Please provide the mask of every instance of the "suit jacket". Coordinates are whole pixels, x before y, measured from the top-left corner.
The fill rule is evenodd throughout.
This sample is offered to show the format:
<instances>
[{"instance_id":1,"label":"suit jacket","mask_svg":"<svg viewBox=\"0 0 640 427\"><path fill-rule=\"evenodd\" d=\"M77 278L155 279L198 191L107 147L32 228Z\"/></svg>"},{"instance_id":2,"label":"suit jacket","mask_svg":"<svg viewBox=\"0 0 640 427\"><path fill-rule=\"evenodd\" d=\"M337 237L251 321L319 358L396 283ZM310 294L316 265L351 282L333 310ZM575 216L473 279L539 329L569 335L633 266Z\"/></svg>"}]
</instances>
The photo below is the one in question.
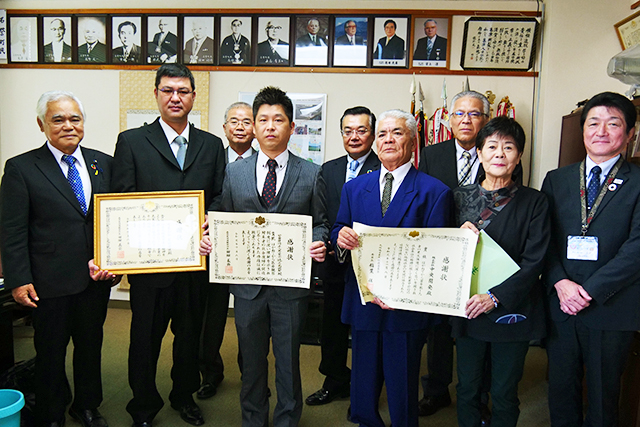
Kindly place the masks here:
<instances>
[{"instance_id":1,"label":"suit jacket","mask_svg":"<svg viewBox=\"0 0 640 427\"><path fill-rule=\"evenodd\" d=\"M195 38L189 39L185 45L183 53L183 62L186 64L193 63L206 64L210 64L214 62L214 42L210 37L206 37L197 52L193 51L195 43ZM192 61L192 56L194 56L195 60L196 61Z\"/></svg>"},{"instance_id":2,"label":"suit jacket","mask_svg":"<svg viewBox=\"0 0 640 427\"><path fill-rule=\"evenodd\" d=\"M114 156L113 176L111 184L113 192L139 192L162 191L205 190L205 206L213 210L217 208L218 198L221 192L225 166L223 142L214 135L191 126L187 151L183 170L181 170L164 133L158 119L151 124L119 133ZM158 287L167 287L173 282L176 273L129 275L130 284ZM207 283L206 272L196 272L191 274L202 275Z\"/></svg>"},{"instance_id":3,"label":"suit jacket","mask_svg":"<svg viewBox=\"0 0 640 427\"><path fill-rule=\"evenodd\" d=\"M154 35L153 42L154 51L149 53L155 53L155 47L159 45L161 50L160 55L164 53L170 56L176 55L178 48L178 40L176 35L170 32L168 32L164 40L160 46L160 41L161 33L159 32Z\"/></svg>"},{"instance_id":4,"label":"suit jacket","mask_svg":"<svg viewBox=\"0 0 640 427\"><path fill-rule=\"evenodd\" d=\"M296 46L300 47L313 46L328 46L324 37L318 34L316 35L316 39L315 44L312 40L311 37L308 33L296 39Z\"/></svg>"},{"instance_id":5,"label":"suit jacket","mask_svg":"<svg viewBox=\"0 0 640 427\"><path fill-rule=\"evenodd\" d=\"M405 41L396 35L395 35L388 41L390 42L386 43L386 36L379 39L378 43L374 52L374 59L403 59L405 52Z\"/></svg>"},{"instance_id":6,"label":"suit jacket","mask_svg":"<svg viewBox=\"0 0 640 427\"><path fill-rule=\"evenodd\" d=\"M346 34L337 38L335 44L338 45L352 45L349 41L348 37ZM364 42L363 37L355 35L355 45L364 45Z\"/></svg>"},{"instance_id":7,"label":"suit jacket","mask_svg":"<svg viewBox=\"0 0 640 427\"><path fill-rule=\"evenodd\" d=\"M88 261L93 258L93 206L92 199L88 201L88 211L85 215L57 161L46 145L10 159L6 162L0 190L0 241L6 288L13 289L29 283L33 284L40 298L52 298L77 294L85 290L92 281L89 276ZM113 158L96 150L81 148L91 181L92 194L108 192Z\"/></svg>"},{"instance_id":8,"label":"suit jacket","mask_svg":"<svg viewBox=\"0 0 640 427\"><path fill-rule=\"evenodd\" d=\"M494 342L529 341L543 338L546 334L546 328L543 287L539 280L550 238L549 207L547 197L537 190L520 186L512 199L497 215L484 230L519 265L520 270L490 289L500 303L497 308L470 321L461 317L452 317L453 337L469 336L479 340ZM509 314L520 314L526 316L526 320L513 324L495 324L496 319ZM463 211L470 208L466 202L462 191L458 188L454 192L456 208ZM455 226L462 225L460 220ZM477 189L479 183L472 186Z\"/></svg>"},{"instance_id":9,"label":"suit jacket","mask_svg":"<svg viewBox=\"0 0 640 427\"><path fill-rule=\"evenodd\" d=\"M582 285L592 298L590 305L577 314L583 323L593 329L631 331L640 329L640 311L637 306L640 299L640 270L638 266L638 255L640 251L640 168L624 161L616 176L619 181L607 191L588 229L587 236L596 236L598 240L598 261L567 260L567 236L581 236L581 211L579 163L571 165L549 172L543 182L542 191L550 198L552 238L549 248L544 277L547 289L550 313L553 320L560 323L570 317L560 310L558 297L554 286L559 280L568 279Z\"/></svg>"},{"instance_id":10,"label":"suit jacket","mask_svg":"<svg viewBox=\"0 0 640 427\"><path fill-rule=\"evenodd\" d=\"M371 226L392 227L444 227L450 225L452 206L452 195L450 190L438 180L418 171L412 166L391 202L384 218L381 213L381 197L379 185L380 171L378 170L352 180L344 185L338 215L331 234L331 242L336 242L340 229L344 226L352 227L355 221ZM353 267L349 265L342 314L342 322L360 330L399 332L426 329L433 318L430 314L403 310L384 310L372 303L362 306Z\"/></svg>"},{"instance_id":11,"label":"suit jacket","mask_svg":"<svg viewBox=\"0 0 640 427\"><path fill-rule=\"evenodd\" d=\"M268 40L258 43L258 53L257 60L258 64L289 64L288 56L282 57L278 52L273 50ZM279 40L277 46L286 46L286 51L288 54L288 43Z\"/></svg>"},{"instance_id":12,"label":"suit jacket","mask_svg":"<svg viewBox=\"0 0 640 427\"><path fill-rule=\"evenodd\" d=\"M427 51L428 37L424 37L419 39L415 50L413 60L446 60L447 46L447 39L443 37L436 35L430 55L427 58Z\"/></svg>"},{"instance_id":13,"label":"suit jacket","mask_svg":"<svg viewBox=\"0 0 640 427\"><path fill-rule=\"evenodd\" d=\"M52 42L44 46L44 62L56 62L53 51ZM60 62L72 62L71 50L71 46L63 42L63 47L62 54Z\"/></svg>"},{"instance_id":14,"label":"suit jacket","mask_svg":"<svg viewBox=\"0 0 640 427\"><path fill-rule=\"evenodd\" d=\"M88 53L88 44L86 43L78 47L78 62L94 62L101 63L106 62L106 45L96 41L94 48Z\"/></svg>"},{"instance_id":15,"label":"suit jacket","mask_svg":"<svg viewBox=\"0 0 640 427\"><path fill-rule=\"evenodd\" d=\"M234 39L232 34L223 39L220 49L220 64L228 64L237 63L236 60L234 50ZM250 59L251 48L249 40L242 34L238 42L239 46L239 61L243 64L250 64L251 60Z\"/></svg>"},{"instance_id":16,"label":"suit jacket","mask_svg":"<svg viewBox=\"0 0 640 427\"><path fill-rule=\"evenodd\" d=\"M257 190L256 167L258 156L254 156L231 163L227 166L222 196L222 211L233 212L278 213L312 215L313 219L313 241L327 241L328 231L328 226L326 218L325 184L320 173L320 167L290 153L283 183L271 207L266 206ZM230 290L235 296L247 299L254 299L259 293L262 287L257 285L231 285ZM290 300L304 297L310 294L310 289L279 287L275 287L276 291L283 299Z\"/></svg>"},{"instance_id":17,"label":"suit jacket","mask_svg":"<svg viewBox=\"0 0 640 427\"><path fill-rule=\"evenodd\" d=\"M447 185L451 189L458 187L458 182L456 144L455 138L446 141L424 147L420 153L419 170L428 174L438 179ZM519 162L512 175L512 179L519 185L522 185L523 173L521 162ZM482 181L485 175L482 165L480 163L474 183L478 183Z\"/></svg>"},{"instance_id":18,"label":"suit jacket","mask_svg":"<svg viewBox=\"0 0 640 427\"><path fill-rule=\"evenodd\" d=\"M113 49L112 53L113 63L140 63L141 59L141 47L134 44L128 57L124 57L124 48L123 46Z\"/></svg>"}]
</instances>

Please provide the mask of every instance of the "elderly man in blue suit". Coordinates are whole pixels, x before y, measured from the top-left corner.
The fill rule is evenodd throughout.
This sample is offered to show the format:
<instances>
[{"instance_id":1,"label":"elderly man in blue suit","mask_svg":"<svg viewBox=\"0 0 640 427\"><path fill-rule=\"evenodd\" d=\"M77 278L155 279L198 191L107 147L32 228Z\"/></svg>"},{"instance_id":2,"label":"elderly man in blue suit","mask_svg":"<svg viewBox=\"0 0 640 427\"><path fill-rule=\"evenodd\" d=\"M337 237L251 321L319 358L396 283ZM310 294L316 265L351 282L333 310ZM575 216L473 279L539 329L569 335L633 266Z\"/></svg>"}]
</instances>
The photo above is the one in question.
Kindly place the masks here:
<instances>
[{"instance_id":1,"label":"elderly man in blue suit","mask_svg":"<svg viewBox=\"0 0 640 427\"><path fill-rule=\"evenodd\" d=\"M385 427L378 411L378 402L383 384L386 384L390 415L393 426L418 426L418 380L421 350L429 326L436 317L430 314L403 310L392 310L377 298L375 303L361 304L353 268L348 267L342 316L342 321L351 325L352 337L351 420L364 426ZM355 221L371 226L392 227L443 227L449 225L452 205L451 190L441 182L415 169L410 161L416 142L416 123L412 115L399 110L391 110L381 114L377 128L377 150L381 165L380 170L358 177L344 185L338 214L330 239L337 243L336 252L341 260L347 259L348 251L358 247L358 236L351 227Z\"/></svg>"}]
</instances>

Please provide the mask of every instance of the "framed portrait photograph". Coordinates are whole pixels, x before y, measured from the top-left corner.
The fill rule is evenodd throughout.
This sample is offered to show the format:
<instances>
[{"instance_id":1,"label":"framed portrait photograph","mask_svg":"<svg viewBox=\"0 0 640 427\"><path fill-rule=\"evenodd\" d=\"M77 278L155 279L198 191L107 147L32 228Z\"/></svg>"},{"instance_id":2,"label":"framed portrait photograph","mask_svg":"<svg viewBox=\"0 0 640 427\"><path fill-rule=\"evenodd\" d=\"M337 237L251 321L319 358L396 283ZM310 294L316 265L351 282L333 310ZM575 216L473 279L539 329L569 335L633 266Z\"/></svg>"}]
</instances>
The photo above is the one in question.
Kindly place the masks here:
<instances>
[{"instance_id":1,"label":"framed portrait photograph","mask_svg":"<svg viewBox=\"0 0 640 427\"><path fill-rule=\"evenodd\" d=\"M489 18L472 17L465 22L461 60L461 68L466 69L489 70L526 71L533 67L535 56L535 50L539 24L536 18Z\"/></svg>"},{"instance_id":2,"label":"framed portrait photograph","mask_svg":"<svg viewBox=\"0 0 640 427\"><path fill-rule=\"evenodd\" d=\"M298 15L295 20L296 24L295 31L296 42L295 51L295 66L328 66L328 46L329 24L329 16L325 15Z\"/></svg>"},{"instance_id":3,"label":"framed portrait photograph","mask_svg":"<svg viewBox=\"0 0 640 427\"><path fill-rule=\"evenodd\" d=\"M106 34L106 17L102 16L80 16L78 19L78 28L77 32L78 44L77 59L79 63L106 63L107 58L106 54L107 50L106 47L107 43Z\"/></svg>"},{"instance_id":4,"label":"framed portrait photograph","mask_svg":"<svg viewBox=\"0 0 640 427\"><path fill-rule=\"evenodd\" d=\"M251 46L252 20L252 16L223 16L220 20L220 39L221 37L219 61L220 65L251 65Z\"/></svg>"},{"instance_id":5,"label":"framed portrait photograph","mask_svg":"<svg viewBox=\"0 0 640 427\"><path fill-rule=\"evenodd\" d=\"M400 16L393 16L391 17L376 17L374 24L374 34L375 46L373 46L373 67L407 67L407 45L406 40L408 40L408 18Z\"/></svg>"},{"instance_id":6,"label":"framed portrait photograph","mask_svg":"<svg viewBox=\"0 0 640 427\"><path fill-rule=\"evenodd\" d=\"M10 58L11 62L38 62L38 38L37 17L19 16L21 17L10 17L9 24L10 42Z\"/></svg>"},{"instance_id":7,"label":"framed portrait photograph","mask_svg":"<svg viewBox=\"0 0 640 427\"><path fill-rule=\"evenodd\" d=\"M184 16L184 28L183 40L185 40L183 48L183 64L196 64L209 65L214 64L214 16Z\"/></svg>"},{"instance_id":8,"label":"framed portrait photograph","mask_svg":"<svg viewBox=\"0 0 640 427\"><path fill-rule=\"evenodd\" d=\"M178 21L176 16L148 16L147 21L147 63L152 64L174 63L177 61L178 47L177 25Z\"/></svg>"},{"instance_id":9,"label":"framed portrait photograph","mask_svg":"<svg viewBox=\"0 0 640 427\"><path fill-rule=\"evenodd\" d=\"M413 56L412 67L446 67L448 62L448 38L450 23L448 18L426 17L415 17L413 25L413 38L414 42L413 49Z\"/></svg>"},{"instance_id":10,"label":"framed portrait photograph","mask_svg":"<svg viewBox=\"0 0 640 427\"><path fill-rule=\"evenodd\" d=\"M72 28L70 16L44 16L42 20L43 47L44 59L44 63L53 63L72 62Z\"/></svg>"},{"instance_id":11,"label":"framed portrait photograph","mask_svg":"<svg viewBox=\"0 0 640 427\"><path fill-rule=\"evenodd\" d=\"M114 16L112 19L111 32L112 30L112 62L116 64L141 64L143 56L142 54L141 29L141 16Z\"/></svg>"},{"instance_id":12,"label":"framed portrait photograph","mask_svg":"<svg viewBox=\"0 0 640 427\"><path fill-rule=\"evenodd\" d=\"M335 18L334 39L333 62L333 66L367 66L368 26L368 17L346 17L340 16Z\"/></svg>"},{"instance_id":13,"label":"framed portrait photograph","mask_svg":"<svg viewBox=\"0 0 640 427\"><path fill-rule=\"evenodd\" d=\"M290 17L273 16L269 17L258 17L257 58L257 65L289 65L290 51L289 34L290 36Z\"/></svg>"}]
</instances>

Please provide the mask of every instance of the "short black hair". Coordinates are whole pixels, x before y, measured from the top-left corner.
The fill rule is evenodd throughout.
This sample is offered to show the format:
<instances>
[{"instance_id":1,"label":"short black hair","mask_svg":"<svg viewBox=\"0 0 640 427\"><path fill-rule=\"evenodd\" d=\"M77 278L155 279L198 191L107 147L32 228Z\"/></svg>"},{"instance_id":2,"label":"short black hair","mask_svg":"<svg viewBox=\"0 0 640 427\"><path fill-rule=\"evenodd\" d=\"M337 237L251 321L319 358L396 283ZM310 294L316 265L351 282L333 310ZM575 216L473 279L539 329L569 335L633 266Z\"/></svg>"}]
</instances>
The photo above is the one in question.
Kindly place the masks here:
<instances>
[{"instance_id":1,"label":"short black hair","mask_svg":"<svg viewBox=\"0 0 640 427\"><path fill-rule=\"evenodd\" d=\"M620 94L612 92L602 92L592 97L585 105L582 112L580 120L581 129L583 128L590 110L595 107L602 106L609 108L614 108L620 111L624 116L626 124L625 134L635 127L637 115L636 109L631 100Z\"/></svg>"},{"instance_id":2,"label":"short black hair","mask_svg":"<svg viewBox=\"0 0 640 427\"><path fill-rule=\"evenodd\" d=\"M376 118L374 113L370 111L370 109L366 107L362 106L358 106L346 109L340 119L340 129L342 130L343 121L346 115L362 115L364 114L369 115L369 121L371 129L371 132L375 133Z\"/></svg>"},{"instance_id":3,"label":"short black hair","mask_svg":"<svg viewBox=\"0 0 640 427\"><path fill-rule=\"evenodd\" d=\"M476 148L481 151L486 140L486 139L493 135L497 134L499 136L513 138L517 149L520 154L524 152L526 138L525 133L521 125L513 119L505 116L500 116L492 119L478 132L476 139Z\"/></svg>"},{"instance_id":4,"label":"short black hair","mask_svg":"<svg viewBox=\"0 0 640 427\"><path fill-rule=\"evenodd\" d=\"M135 24L133 22L129 21L124 21L118 25L118 34L120 34L122 27L127 26L131 26L135 35L137 32L137 28Z\"/></svg>"},{"instance_id":5,"label":"short black hair","mask_svg":"<svg viewBox=\"0 0 640 427\"><path fill-rule=\"evenodd\" d=\"M280 105L283 109L291 124L293 121L293 105L291 100L284 91L277 87L271 86L267 86L259 91L254 100L252 108L254 117L257 117L259 108L263 105Z\"/></svg>"},{"instance_id":6,"label":"short black hair","mask_svg":"<svg viewBox=\"0 0 640 427\"><path fill-rule=\"evenodd\" d=\"M392 23L394 25L394 29L397 29L397 25L395 21L392 19L388 19L384 22L384 26L382 27L386 27L388 23Z\"/></svg>"},{"instance_id":7,"label":"short black hair","mask_svg":"<svg viewBox=\"0 0 640 427\"><path fill-rule=\"evenodd\" d=\"M161 65L156 72L155 87L158 88L162 77L170 77L189 78L193 92L196 89L195 82L193 75L189 69L185 65L178 63L170 63Z\"/></svg>"}]
</instances>

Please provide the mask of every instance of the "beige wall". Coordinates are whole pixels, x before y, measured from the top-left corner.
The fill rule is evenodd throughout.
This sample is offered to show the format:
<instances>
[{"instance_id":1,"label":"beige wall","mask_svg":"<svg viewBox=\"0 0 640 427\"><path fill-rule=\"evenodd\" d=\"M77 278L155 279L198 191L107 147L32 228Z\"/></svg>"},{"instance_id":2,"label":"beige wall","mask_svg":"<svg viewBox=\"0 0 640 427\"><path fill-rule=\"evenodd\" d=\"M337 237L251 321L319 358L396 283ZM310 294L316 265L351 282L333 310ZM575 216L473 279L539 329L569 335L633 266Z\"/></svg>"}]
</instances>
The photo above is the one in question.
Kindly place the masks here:
<instances>
[{"instance_id":1,"label":"beige wall","mask_svg":"<svg viewBox=\"0 0 640 427\"><path fill-rule=\"evenodd\" d=\"M561 122L561 116L570 112L576 102L603 90L626 91L625 86L606 75L606 64L611 57L621 50L612 25L632 13L627 2L603 2L599 0L547 0L540 88L539 117L533 123L534 88L537 83L533 78L511 77L470 77L471 88L483 92L491 89L499 97L509 95L516 107L517 117L528 133L537 125L534 147L533 185L539 187L545 173L556 166ZM71 90L83 100L87 111L86 136L82 144L112 153L118 132L118 70L0 69L0 92L4 101L0 107L0 160L3 164L10 157L42 144L44 140L36 125L34 109L38 96L46 90L59 89ZM328 137L325 161L343 154L338 131L338 119L344 109L357 104L366 105L377 113L390 108L409 109L411 75L296 73L212 72L210 86L210 131L222 136L222 117L225 107L237 99L238 91L255 91L268 84L277 85L290 92L319 92L328 94ZM349 7L369 10L378 8L437 9L536 10L536 1L392 1L351 0ZM69 9L86 7L86 1L64 0L0 0L0 8L11 9ZM440 105L440 90L444 76L418 76L426 95L425 108L429 113ZM217 0L187 0L184 4L188 7L224 8L229 3ZM131 7L131 2L122 0L93 0L92 7L121 8ZM446 76L449 98L459 91L464 80L464 76ZM460 46L464 20L461 16L453 21L452 46ZM171 7L176 3L159 0L138 0L134 7L145 8ZM276 3L282 7L310 8L318 5L308 0L282 0ZM451 60L452 68L459 68L460 48L454 47ZM323 8L342 8L344 1L324 0ZM245 1L247 8L264 7L264 2Z\"/></svg>"}]
</instances>

